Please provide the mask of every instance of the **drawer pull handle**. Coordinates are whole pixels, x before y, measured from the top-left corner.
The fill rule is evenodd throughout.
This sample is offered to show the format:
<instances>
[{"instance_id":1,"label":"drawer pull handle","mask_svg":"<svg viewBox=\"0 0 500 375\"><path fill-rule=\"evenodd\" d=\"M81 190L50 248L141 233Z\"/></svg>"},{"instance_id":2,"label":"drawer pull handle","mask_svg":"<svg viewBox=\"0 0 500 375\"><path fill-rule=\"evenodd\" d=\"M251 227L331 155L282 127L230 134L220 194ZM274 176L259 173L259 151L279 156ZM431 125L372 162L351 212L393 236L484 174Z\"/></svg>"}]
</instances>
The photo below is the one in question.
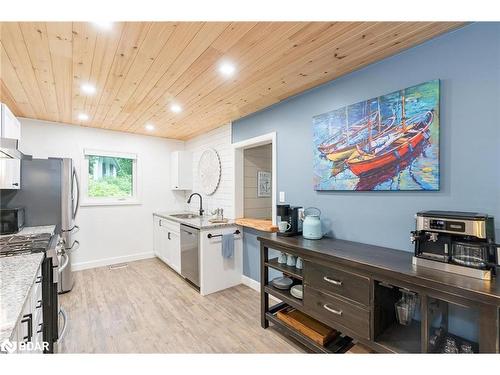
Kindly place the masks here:
<instances>
[{"instance_id":1,"label":"drawer pull handle","mask_svg":"<svg viewBox=\"0 0 500 375\"><path fill-rule=\"evenodd\" d=\"M35 308L38 309L42 307L42 300L38 300L36 305Z\"/></svg>"},{"instance_id":2,"label":"drawer pull handle","mask_svg":"<svg viewBox=\"0 0 500 375\"><path fill-rule=\"evenodd\" d=\"M323 308L332 313L339 316L342 316L343 312L341 310L337 310L330 307L326 304L325 305L324 303Z\"/></svg>"},{"instance_id":3,"label":"drawer pull handle","mask_svg":"<svg viewBox=\"0 0 500 375\"><path fill-rule=\"evenodd\" d=\"M324 275L323 280L329 283L333 284L337 286L342 286L342 281L337 280L333 279L329 278L331 277L325 276Z\"/></svg>"},{"instance_id":4,"label":"drawer pull handle","mask_svg":"<svg viewBox=\"0 0 500 375\"><path fill-rule=\"evenodd\" d=\"M38 284L42 282L42 276L37 276L35 282L36 283Z\"/></svg>"}]
</instances>

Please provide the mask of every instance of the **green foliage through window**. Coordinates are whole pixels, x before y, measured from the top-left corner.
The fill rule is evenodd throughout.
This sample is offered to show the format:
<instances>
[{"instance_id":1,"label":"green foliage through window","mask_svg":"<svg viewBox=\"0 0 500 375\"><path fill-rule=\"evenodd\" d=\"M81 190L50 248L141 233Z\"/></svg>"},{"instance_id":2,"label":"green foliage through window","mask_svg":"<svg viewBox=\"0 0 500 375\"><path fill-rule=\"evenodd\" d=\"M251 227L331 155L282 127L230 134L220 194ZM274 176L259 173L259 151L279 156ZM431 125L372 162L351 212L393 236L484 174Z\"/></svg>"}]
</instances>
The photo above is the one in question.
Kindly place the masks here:
<instances>
[{"instance_id":1,"label":"green foliage through window","mask_svg":"<svg viewBox=\"0 0 500 375\"><path fill-rule=\"evenodd\" d=\"M89 162L88 179L88 197L96 198L113 197L129 197L133 195L133 164L134 160L125 158L88 155L87 158Z\"/></svg>"}]
</instances>

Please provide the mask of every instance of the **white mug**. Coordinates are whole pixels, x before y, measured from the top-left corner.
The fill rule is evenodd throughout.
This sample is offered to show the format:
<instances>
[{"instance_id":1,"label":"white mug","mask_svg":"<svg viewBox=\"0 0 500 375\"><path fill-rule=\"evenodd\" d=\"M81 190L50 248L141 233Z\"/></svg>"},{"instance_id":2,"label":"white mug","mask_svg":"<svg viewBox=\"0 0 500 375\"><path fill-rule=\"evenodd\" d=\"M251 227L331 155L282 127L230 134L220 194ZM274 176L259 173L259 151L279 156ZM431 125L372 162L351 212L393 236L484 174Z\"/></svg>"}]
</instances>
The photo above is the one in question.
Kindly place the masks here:
<instances>
[{"instance_id":1,"label":"white mug","mask_svg":"<svg viewBox=\"0 0 500 375\"><path fill-rule=\"evenodd\" d=\"M278 263L282 264L286 264L287 262L287 254L283 252L282 251L278 259Z\"/></svg>"},{"instance_id":2,"label":"white mug","mask_svg":"<svg viewBox=\"0 0 500 375\"><path fill-rule=\"evenodd\" d=\"M289 230L291 228L291 224L289 222L285 221L280 221L278 224L279 231L281 232L285 232Z\"/></svg>"},{"instance_id":3,"label":"white mug","mask_svg":"<svg viewBox=\"0 0 500 375\"><path fill-rule=\"evenodd\" d=\"M295 256L291 254L287 254L287 260L286 265L291 267L295 267L296 265L296 256Z\"/></svg>"},{"instance_id":4,"label":"white mug","mask_svg":"<svg viewBox=\"0 0 500 375\"><path fill-rule=\"evenodd\" d=\"M303 262L302 258L298 257L297 256L295 267L298 269L303 269Z\"/></svg>"}]
</instances>

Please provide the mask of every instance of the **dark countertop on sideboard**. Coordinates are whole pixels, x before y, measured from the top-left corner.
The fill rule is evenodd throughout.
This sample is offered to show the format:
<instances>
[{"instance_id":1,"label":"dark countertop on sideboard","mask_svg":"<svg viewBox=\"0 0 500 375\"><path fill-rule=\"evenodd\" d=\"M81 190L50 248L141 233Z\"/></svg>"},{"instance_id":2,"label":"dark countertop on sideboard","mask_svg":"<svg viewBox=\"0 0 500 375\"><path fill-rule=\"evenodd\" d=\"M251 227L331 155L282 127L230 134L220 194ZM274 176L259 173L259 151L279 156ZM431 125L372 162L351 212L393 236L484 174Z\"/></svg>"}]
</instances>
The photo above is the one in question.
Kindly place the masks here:
<instances>
[{"instance_id":1,"label":"dark countertop on sideboard","mask_svg":"<svg viewBox=\"0 0 500 375\"><path fill-rule=\"evenodd\" d=\"M384 275L420 286L437 289L443 292L456 294L461 297L486 303L500 306L500 283L495 276L491 281L485 281L468 277L416 266L412 264L413 253L379 246L331 238L324 238L320 240L306 240L302 236L288 237L282 237L275 234L264 234L257 238L267 247L279 250L292 249L306 260L309 258L322 259L326 261L332 261L339 264L364 270L371 273Z\"/></svg>"}]
</instances>

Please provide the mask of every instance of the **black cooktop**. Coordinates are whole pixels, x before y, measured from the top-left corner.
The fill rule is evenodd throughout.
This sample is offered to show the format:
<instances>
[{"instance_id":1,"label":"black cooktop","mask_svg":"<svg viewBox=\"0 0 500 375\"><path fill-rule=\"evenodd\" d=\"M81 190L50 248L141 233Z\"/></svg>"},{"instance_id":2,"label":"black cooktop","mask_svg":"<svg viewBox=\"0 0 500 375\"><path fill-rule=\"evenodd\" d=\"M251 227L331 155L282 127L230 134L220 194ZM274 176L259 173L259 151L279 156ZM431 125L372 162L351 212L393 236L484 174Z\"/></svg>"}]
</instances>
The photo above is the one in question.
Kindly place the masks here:
<instances>
[{"instance_id":1,"label":"black cooktop","mask_svg":"<svg viewBox=\"0 0 500 375\"><path fill-rule=\"evenodd\" d=\"M47 250L51 239L51 234L45 233L40 234L24 235L13 235L0 237L0 257L24 254L43 252Z\"/></svg>"}]
</instances>

